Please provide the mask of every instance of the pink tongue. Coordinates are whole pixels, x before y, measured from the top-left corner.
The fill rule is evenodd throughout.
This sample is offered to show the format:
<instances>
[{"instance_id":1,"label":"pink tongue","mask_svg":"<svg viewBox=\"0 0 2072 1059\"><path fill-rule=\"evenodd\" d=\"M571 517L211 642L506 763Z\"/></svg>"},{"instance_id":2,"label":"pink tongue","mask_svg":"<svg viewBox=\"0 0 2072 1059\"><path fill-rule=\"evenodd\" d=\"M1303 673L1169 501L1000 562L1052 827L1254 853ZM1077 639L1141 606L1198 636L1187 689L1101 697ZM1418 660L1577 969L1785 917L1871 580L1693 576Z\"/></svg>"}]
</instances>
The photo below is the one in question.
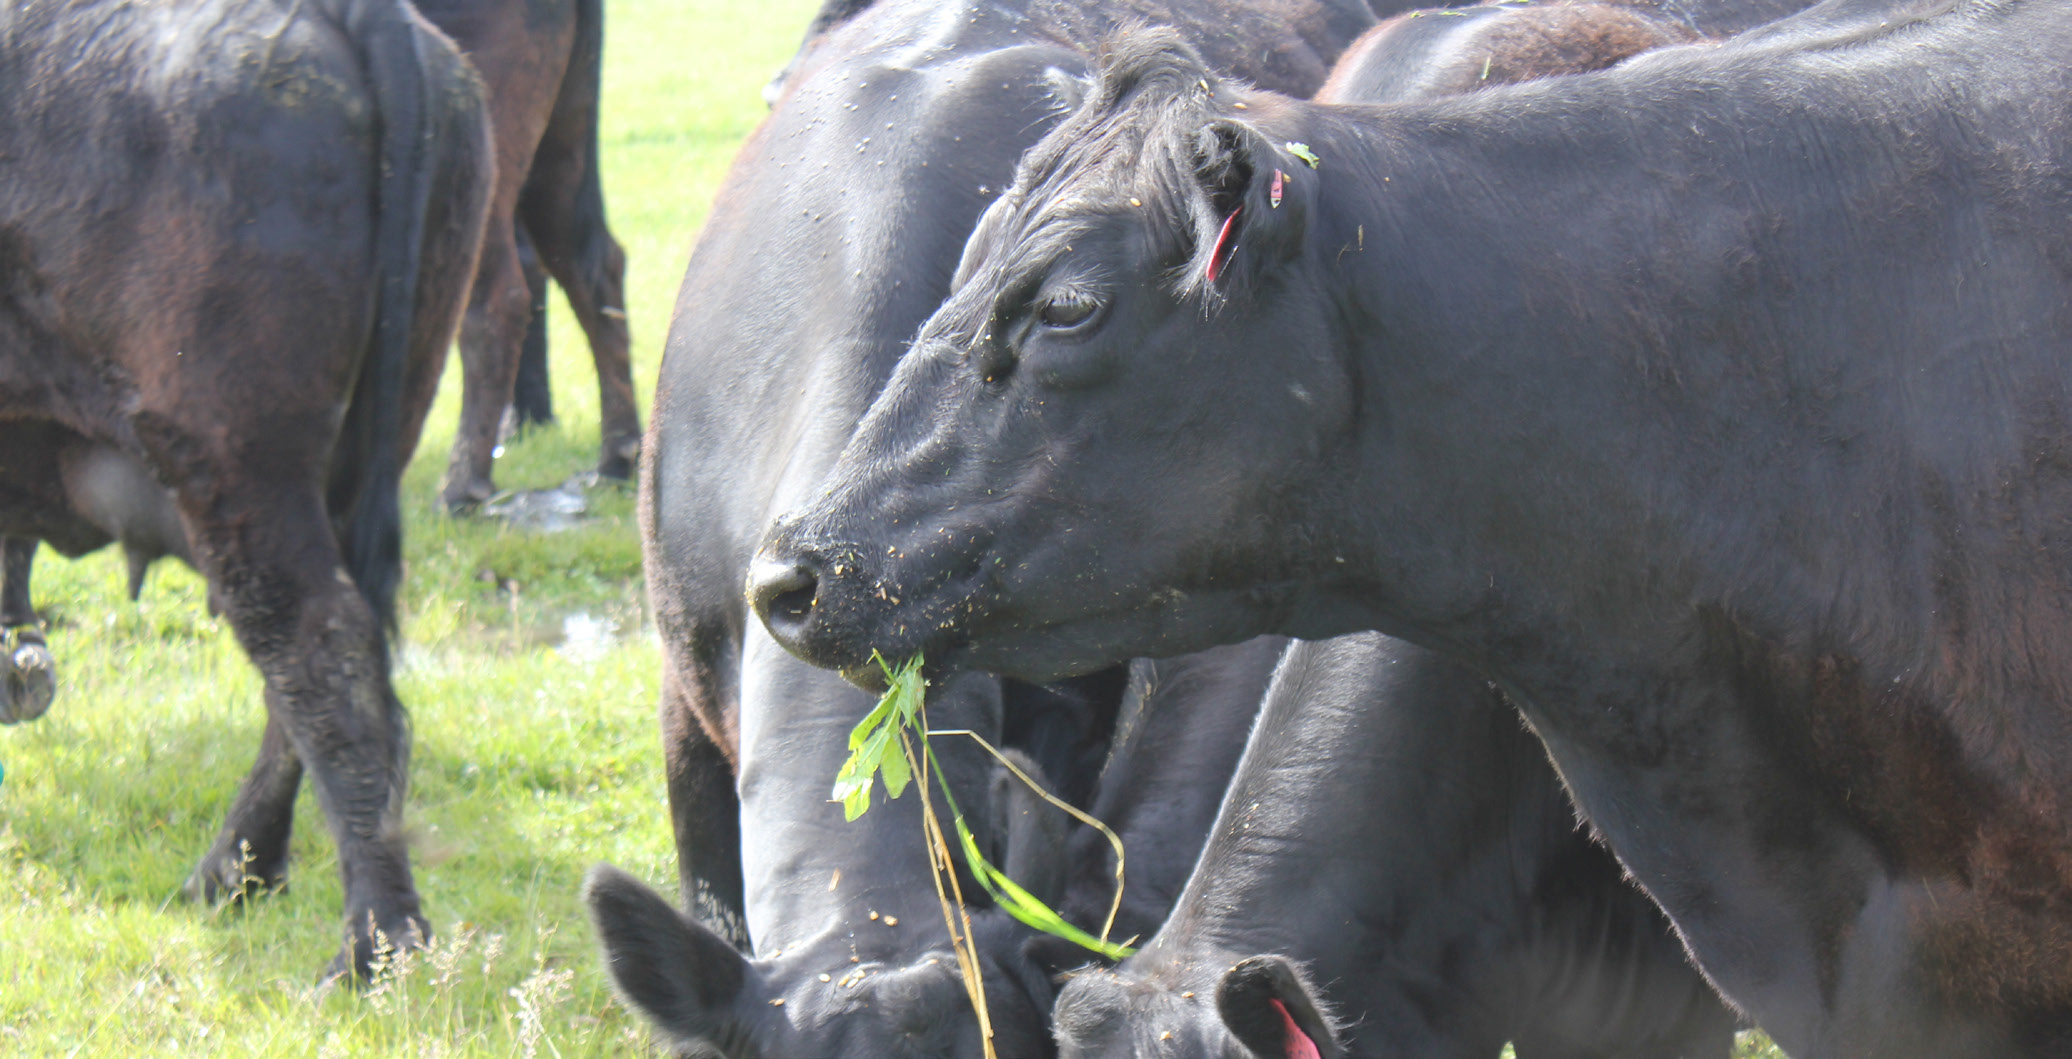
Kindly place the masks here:
<instances>
[{"instance_id":1,"label":"pink tongue","mask_svg":"<svg viewBox=\"0 0 2072 1059\"><path fill-rule=\"evenodd\" d=\"M1314 1043L1302 1030L1290 1014L1281 1000L1273 997L1269 1002L1281 1015L1284 1027L1287 1059L1321 1059L1320 1052Z\"/></svg>"}]
</instances>

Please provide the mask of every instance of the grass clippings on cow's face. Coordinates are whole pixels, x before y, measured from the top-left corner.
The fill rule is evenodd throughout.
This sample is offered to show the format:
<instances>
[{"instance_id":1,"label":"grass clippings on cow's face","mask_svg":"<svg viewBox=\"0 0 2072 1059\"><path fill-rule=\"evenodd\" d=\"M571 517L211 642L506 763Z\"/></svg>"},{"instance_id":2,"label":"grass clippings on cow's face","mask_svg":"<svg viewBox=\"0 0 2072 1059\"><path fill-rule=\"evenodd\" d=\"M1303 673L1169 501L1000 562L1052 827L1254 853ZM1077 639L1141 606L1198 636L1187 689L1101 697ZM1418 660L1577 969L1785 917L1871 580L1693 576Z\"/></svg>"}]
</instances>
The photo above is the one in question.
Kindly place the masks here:
<instances>
[{"instance_id":1,"label":"grass clippings on cow's face","mask_svg":"<svg viewBox=\"0 0 2072 1059\"><path fill-rule=\"evenodd\" d=\"M396 683L416 728L407 819L425 911L438 934L430 951L395 960L387 980L359 996L313 986L340 939L337 857L323 818L306 789L296 811L289 892L232 911L192 907L176 896L188 870L209 844L257 749L264 720L260 683L225 623L208 615L203 581L174 562L155 568L139 604L126 600L122 558L111 549L74 563L42 551L35 585L59 667L60 696L47 717L0 733L0 1056L113 1057L614 1056L652 1054L645 1028L613 1002L577 892L585 869L606 860L653 881L674 879L674 862L653 716L660 662L645 612L631 489L592 489L588 519L561 535L526 535L487 519L447 520L436 496L457 414L461 365L455 357L405 483L406 565ZM607 0L602 166L611 224L628 252L628 304L643 422L687 251L735 147L766 111L759 90L792 53L815 2L738 5L717 0ZM501 488L546 489L594 466L597 452L597 386L582 335L557 294L549 320L558 424L513 439L496 468Z\"/></svg>"}]
</instances>

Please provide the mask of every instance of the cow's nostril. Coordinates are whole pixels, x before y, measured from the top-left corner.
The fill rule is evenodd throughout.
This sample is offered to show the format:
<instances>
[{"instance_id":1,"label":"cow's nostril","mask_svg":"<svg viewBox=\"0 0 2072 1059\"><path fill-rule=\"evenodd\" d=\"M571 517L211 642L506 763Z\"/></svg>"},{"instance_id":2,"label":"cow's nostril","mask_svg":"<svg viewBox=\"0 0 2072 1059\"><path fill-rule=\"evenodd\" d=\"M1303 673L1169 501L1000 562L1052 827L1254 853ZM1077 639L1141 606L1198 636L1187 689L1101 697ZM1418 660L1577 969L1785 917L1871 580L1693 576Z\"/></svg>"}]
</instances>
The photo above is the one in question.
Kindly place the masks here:
<instances>
[{"instance_id":1,"label":"cow's nostril","mask_svg":"<svg viewBox=\"0 0 2072 1059\"><path fill-rule=\"evenodd\" d=\"M749 592L752 605L775 635L784 638L801 634L811 619L818 588L818 566L804 562L759 557L750 565Z\"/></svg>"}]
</instances>

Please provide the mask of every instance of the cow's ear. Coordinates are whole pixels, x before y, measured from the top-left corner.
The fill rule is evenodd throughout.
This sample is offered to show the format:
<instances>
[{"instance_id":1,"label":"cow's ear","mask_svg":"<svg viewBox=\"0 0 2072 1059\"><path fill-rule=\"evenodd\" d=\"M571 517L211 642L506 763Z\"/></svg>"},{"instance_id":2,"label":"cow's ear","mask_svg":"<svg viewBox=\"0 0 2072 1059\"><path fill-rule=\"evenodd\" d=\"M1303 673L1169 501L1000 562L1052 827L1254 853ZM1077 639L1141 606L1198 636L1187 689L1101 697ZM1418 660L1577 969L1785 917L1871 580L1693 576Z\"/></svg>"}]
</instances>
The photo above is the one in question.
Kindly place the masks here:
<instances>
[{"instance_id":1,"label":"cow's ear","mask_svg":"<svg viewBox=\"0 0 2072 1059\"><path fill-rule=\"evenodd\" d=\"M1343 1053L1329 1023L1317 1005L1310 987L1291 963L1280 956L1264 955L1246 959L1225 973L1216 991L1217 1010L1227 1028L1246 1048L1261 1059L1340 1059Z\"/></svg>"},{"instance_id":2,"label":"cow's ear","mask_svg":"<svg viewBox=\"0 0 2072 1059\"><path fill-rule=\"evenodd\" d=\"M644 883L606 864L591 870L584 887L584 898L605 952L607 967L621 997L679 1045L702 1046L714 1052L733 1036L730 1011L750 972L746 959L726 940L676 909Z\"/></svg>"},{"instance_id":3,"label":"cow's ear","mask_svg":"<svg viewBox=\"0 0 2072 1059\"><path fill-rule=\"evenodd\" d=\"M1211 285L1222 287L1225 275L1255 272L1292 259L1304 243L1316 184L1315 155L1299 143L1278 144L1244 121L1220 118L1202 127L1195 146L1196 174L1207 202L1199 244L1210 249L1198 255L1197 265Z\"/></svg>"}]
</instances>

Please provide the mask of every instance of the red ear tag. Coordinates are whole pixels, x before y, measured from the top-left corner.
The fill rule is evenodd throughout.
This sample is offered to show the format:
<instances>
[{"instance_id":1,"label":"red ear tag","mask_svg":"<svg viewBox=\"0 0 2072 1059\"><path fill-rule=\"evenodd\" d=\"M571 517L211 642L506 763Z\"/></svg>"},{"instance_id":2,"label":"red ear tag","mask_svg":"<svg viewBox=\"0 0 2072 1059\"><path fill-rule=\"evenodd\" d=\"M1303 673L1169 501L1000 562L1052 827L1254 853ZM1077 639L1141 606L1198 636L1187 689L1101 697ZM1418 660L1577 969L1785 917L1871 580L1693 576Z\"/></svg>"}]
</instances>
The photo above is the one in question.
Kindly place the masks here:
<instances>
[{"instance_id":1,"label":"red ear tag","mask_svg":"<svg viewBox=\"0 0 2072 1059\"><path fill-rule=\"evenodd\" d=\"M1285 183L1285 175L1283 171L1276 169L1270 186L1270 206L1277 209L1283 199Z\"/></svg>"},{"instance_id":2,"label":"red ear tag","mask_svg":"<svg viewBox=\"0 0 2072 1059\"><path fill-rule=\"evenodd\" d=\"M1212 284L1216 283L1234 248L1234 234L1236 224L1242 211L1242 206L1238 206L1226 219L1221 228L1206 268L1206 279Z\"/></svg>"},{"instance_id":3,"label":"red ear tag","mask_svg":"<svg viewBox=\"0 0 2072 1059\"><path fill-rule=\"evenodd\" d=\"M1286 1049L1286 1059L1321 1059L1321 1054L1312 1040L1298 1025L1279 998L1272 998L1268 1001L1281 1015L1284 1027L1284 1038Z\"/></svg>"}]
</instances>

